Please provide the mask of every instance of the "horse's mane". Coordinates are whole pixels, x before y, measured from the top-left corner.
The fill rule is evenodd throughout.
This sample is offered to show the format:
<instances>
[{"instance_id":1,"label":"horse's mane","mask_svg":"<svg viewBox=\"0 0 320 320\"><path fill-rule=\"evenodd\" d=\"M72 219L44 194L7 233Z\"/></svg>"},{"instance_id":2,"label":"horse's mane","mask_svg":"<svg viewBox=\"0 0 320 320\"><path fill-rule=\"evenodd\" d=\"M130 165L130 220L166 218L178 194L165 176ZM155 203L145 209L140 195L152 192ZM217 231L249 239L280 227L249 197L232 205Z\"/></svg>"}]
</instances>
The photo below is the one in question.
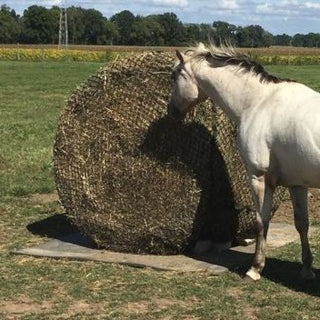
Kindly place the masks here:
<instances>
[{"instance_id":1,"label":"horse's mane","mask_svg":"<svg viewBox=\"0 0 320 320\"><path fill-rule=\"evenodd\" d=\"M207 47L200 45L194 49L187 50L186 54L191 53L193 59L197 60L201 60L205 59L209 61L211 58L214 64L214 61L218 61L225 65L231 65L238 66L242 69L248 72L252 72L260 77L261 82L275 83L288 82L294 82L294 80L288 79L284 79L270 74L265 70L263 66L249 57L248 55L237 52L233 46L229 45L222 45L218 47L212 44Z\"/></svg>"}]
</instances>

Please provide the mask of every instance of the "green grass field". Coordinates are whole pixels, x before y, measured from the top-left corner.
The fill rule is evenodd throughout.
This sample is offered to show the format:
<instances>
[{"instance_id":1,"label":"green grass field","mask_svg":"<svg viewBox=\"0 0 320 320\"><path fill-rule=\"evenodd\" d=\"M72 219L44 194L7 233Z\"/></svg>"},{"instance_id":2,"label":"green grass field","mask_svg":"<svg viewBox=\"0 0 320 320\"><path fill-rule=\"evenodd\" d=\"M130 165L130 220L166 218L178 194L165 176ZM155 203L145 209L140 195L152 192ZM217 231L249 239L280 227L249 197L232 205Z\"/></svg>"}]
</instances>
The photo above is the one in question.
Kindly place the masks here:
<instances>
[{"instance_id":1,"label":"green grass field","mask_svg":"<svg viewBox=\"0 0 320 320\"><path fill-rule=\"evenodd\" d=\"M130 268L91 262L80 262L65 260L43 259L10 255L10 249L44 241L45 235L32 234L26 227L30 224L54 217L61 223L51 225L52 232L66 232L58 216L64 212L57 201L43 201L34 195L51 193L55 190L52 165L52 149L58 118L71 91L85 79L99 68L100 64L88 63L38 63L0 62L0 244L0 319L183 319L251 319L319 319L320 309L319 299L320 293L320 235L315 235L312 240L312 249L315 255L315 269L318 279L308 283L299 282L300 258L300 244L294 243L269 253L263 279L258 283L245 283L238 274L230 272L220 277L211 277L205 274L183 274ZM269 66L268 70L273 74L296 79L320 91L320 66Z\"/></svg>"}]
</instances>

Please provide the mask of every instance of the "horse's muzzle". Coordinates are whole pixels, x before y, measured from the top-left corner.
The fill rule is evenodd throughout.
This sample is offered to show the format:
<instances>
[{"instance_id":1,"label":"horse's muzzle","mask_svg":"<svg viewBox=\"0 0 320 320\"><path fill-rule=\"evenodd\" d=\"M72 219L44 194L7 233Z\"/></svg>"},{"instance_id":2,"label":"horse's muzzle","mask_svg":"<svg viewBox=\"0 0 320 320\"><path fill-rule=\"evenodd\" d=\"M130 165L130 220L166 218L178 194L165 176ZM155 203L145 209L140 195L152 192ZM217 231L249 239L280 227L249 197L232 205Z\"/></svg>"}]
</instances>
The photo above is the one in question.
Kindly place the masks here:
<instances>
[{"instance_id":1,"label":"horse's muzzle","mask_svg":"<svg viewBox=\"0 0 320 320\"><path fill-rule=\"evenodd\" d=\"M184 116L183 113L180 112L179 109L178 109L171 103L169 103L168 106L167 110L169 117L175 120L179 121L183 120Z\"/></svg>"}]
</instances>

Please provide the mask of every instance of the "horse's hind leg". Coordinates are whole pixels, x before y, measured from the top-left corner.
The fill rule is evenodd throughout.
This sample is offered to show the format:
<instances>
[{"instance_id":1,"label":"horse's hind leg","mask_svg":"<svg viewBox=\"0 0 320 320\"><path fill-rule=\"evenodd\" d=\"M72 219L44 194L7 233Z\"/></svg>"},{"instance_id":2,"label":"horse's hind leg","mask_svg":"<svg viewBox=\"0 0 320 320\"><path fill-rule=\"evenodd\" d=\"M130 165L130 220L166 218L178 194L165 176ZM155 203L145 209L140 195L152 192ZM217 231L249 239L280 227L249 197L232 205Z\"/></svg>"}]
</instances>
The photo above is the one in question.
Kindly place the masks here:
<instances>
[{"instance_id":1,"label":"horse's hind leg","mask_svg":"<svg viewBox=\"0 0 320 320\"><path fill-rule=\"evenodd\" d=\"M309 244L308 237L309 222L308 217L308 202L307 195L308 191L307 188L298 186L294 187L290 187L289 189L292 201L294 213L295 226L300 235L302 250L302 258L303 266L301 274L304 279L312 279L316 277L312 270L312 263L313 259Z\"/></svg>"},{"instance_id":2,"label":"horse's hind leg","mask_svg":"<svg viewBox=\"0 0 320 320\"><path fill-rule=\"evenodd\" d=\"M265 254L266 238L270 220L271 216L272 200L274 188L269 185L266 180L265 175L255 176L257 175L252 175L250 180L253 193L254 199L256 203L257 210L256 225L256 245L254 258L252 266L245 275L254 280L260 280L260 274L265 264Z\"/></svg>"}]
</instances>

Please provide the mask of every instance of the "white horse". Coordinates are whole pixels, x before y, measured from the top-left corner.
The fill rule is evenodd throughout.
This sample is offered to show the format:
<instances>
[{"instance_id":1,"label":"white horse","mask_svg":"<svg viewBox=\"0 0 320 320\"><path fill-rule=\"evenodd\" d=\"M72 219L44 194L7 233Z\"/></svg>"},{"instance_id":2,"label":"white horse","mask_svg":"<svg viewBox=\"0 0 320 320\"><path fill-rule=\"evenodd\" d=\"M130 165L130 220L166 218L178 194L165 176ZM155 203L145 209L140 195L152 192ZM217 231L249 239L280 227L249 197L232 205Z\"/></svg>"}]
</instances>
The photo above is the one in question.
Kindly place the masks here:
<instances>
[{"instance_id":1,"label":"white horse","mask_svg":"<svg viewBox=\"0 0 320 320\"><path fill-rule=\"evenodd\" d=\"M260 279L260 274L265 264L265 245L269 222L271 217L272 197L276 186L281 185L289 188L294 210L295 226L301 237L303 269L301 273L303 278L312 279L316 276L312 270L312 263L313 259L308 240L308 230L309 226L307 200L307 187L320 187L320 94L304 85L293 81L278 78L267 73L262 66L251 60L247 56L239 54L230 46L216 48L212 45L207 49L202 43L196 48L190 49L183 53L176 51L178 60L172 72L173 87L168 109L169 115L178 118L182 118L198 103L209 97L220 106L237 126L238 132L238 146L246 167L257 209L256 230L256 246L253 264L245 275L254 280Z\"/></svg>"}]
</instances>

